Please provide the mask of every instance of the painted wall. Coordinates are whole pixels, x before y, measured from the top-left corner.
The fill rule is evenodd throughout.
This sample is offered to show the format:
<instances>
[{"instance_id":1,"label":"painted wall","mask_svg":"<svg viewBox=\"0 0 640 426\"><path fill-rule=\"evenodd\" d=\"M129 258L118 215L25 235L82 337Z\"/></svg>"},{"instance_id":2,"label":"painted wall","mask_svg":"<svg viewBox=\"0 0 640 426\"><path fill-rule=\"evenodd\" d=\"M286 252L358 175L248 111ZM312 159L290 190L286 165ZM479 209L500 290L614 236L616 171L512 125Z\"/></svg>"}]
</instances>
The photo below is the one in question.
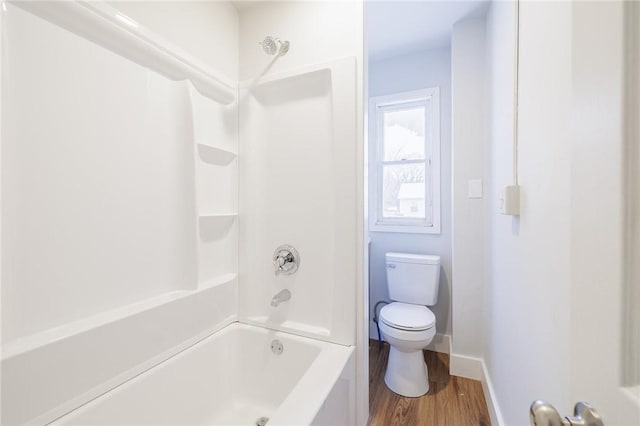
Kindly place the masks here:
<instances>
[{"instance_id":1,"label":"painted wall","mask_svg":"<svg viewBox=\"0 0 640 426\"><path fill-rule=\"evenodd\" d=\"M460 362L460 355L467 357L481 356L484 331L481 326L483 307L483 272L485 259L484 246L484 211L485 199L468 197L468 184L470 180L485 180L485 157L487 126L487 97L485 73L485 18L463 20L453 25L452 38L452 88L453 110L453 212L452 275L454 284L452 291L452 354L450 367L452 374L469 375L464 362Z\"/></svg>"},{"instance_id":2,"label":"painted wall","mask_svg":"<svg viewBox=\"0 0 640 426\"><path fill-rule=\"evenodd\" d=\"M431 87L440 87L441 137L441 235L401 233L370 232L371 243L369 291L370 305L370 338L378 339L376 327L372 320L374 306L377 301L389 300L386 281L385 252L423 253L441 256L442 265L438 303L432 309L436 316L437 332L441 334L451 334L451 311L450 306L451 284L451 155L451 53L449 47L443 47L369 63L369 96L372 97ZM371 159L375 151L374 140L370 138L369 154ZM375 190L375 185L369 184L370 198ZM368 131L373 135L373 128Z\"/></svg>"},{"instance_id":3,"label":"painted wall","mask_svg":"<svg viewBox=\"0 0 640 426\"><path fill-rule=\"evenodd\" d=\"M513 46L514 18L513 4L508 2L493 2L488 14L487 31L489 49L491 101L490 112L490 176L486 199L487 255L485 282L485 327L484 360L505 424L528 424L528 406L534 399L541 398L551 401L561 413L573 412L568 399L569 379L569 318L571 271L570 256L570 198L571 148L569 129L571 93L571 3L521 3L519 142L518 164L521 192L521 214L519 218L500 215L498 210L501 187L512 183Z\"/></svg>"}]
</instances>

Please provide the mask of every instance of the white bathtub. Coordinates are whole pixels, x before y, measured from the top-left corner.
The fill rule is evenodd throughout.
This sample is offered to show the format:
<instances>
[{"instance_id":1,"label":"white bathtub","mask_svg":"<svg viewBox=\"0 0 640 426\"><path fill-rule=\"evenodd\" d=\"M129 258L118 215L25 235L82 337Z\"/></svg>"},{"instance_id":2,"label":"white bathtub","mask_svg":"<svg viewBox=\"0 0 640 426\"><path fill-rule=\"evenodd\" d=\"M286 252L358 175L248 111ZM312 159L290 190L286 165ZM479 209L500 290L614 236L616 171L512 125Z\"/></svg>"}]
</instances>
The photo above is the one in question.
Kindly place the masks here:
<instances>
[{"instance_id":1,"label":"white bathtub","mask_svg":"<svg viewBox=\"0 0 640 426\"><path fill-rule=\"evenodd\" d=\"M233 323L220 331L55 421L59 425L252 425L261 417L269 417L268 425L354 425L354 373L353 348L238 323ZM272 352L271 343L276 339L282 343L283 351L279 354Z\"/></svg>"}]
</instances>

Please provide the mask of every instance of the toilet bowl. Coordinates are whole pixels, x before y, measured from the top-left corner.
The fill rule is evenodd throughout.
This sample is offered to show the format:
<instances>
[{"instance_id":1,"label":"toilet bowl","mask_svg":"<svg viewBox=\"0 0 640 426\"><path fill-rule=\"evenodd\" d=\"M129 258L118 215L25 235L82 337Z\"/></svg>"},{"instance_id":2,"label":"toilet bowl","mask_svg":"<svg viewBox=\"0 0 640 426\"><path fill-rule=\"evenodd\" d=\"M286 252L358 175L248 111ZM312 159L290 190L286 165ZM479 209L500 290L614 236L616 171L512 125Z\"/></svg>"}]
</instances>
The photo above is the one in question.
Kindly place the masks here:
<instances>
[{"instance_id":1,"label":"toilet bowl","mask_svg":"<svg viewBox=\"0 0 640 426\"><path fill-rule=\"evenodd\" d=\"M429 389L428 372L422 351L433 339L436 333L435 322L435 315L425 306L396 302L384 306L380 312L379 328L384 339L390 344L389 358L385 375L385 383L393 392L408 397L418 397L427 393Z\"/></svg>"}]
</instances>

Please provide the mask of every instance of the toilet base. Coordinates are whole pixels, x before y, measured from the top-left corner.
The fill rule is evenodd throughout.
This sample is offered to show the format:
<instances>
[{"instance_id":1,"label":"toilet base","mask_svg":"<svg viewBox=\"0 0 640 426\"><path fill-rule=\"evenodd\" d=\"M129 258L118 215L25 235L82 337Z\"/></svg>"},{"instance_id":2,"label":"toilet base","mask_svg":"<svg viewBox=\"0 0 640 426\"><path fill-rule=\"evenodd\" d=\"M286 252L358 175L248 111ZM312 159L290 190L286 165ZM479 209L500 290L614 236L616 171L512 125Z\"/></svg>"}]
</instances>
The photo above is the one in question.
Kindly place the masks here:
<instances>
[{"instance_id":1,"label":"toilet base","mask_svg":"<svg viewBox=\"0 0 640 426\"><path fill-rule=\"evenodd\" d=\"M407 352L398 350L392 345L390 348L389 358L385 375L385 382L388 388L397 394L407 397L418 397L427 393L429 389L428 372L424 358L423 351L421 350Z\"/></svg>"}]
</instances>

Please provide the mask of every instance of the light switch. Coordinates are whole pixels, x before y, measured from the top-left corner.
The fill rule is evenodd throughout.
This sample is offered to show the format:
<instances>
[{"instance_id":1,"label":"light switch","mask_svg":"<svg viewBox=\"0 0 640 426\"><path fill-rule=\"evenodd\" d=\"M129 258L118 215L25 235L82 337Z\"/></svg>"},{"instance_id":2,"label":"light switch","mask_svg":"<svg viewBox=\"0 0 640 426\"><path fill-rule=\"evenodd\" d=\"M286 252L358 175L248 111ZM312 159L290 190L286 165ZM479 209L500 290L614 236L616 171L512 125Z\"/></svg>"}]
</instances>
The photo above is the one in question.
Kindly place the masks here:
<instances>
[{"instance_id":1,"label":"light switch","mask_svg":"<svg viewBox=\"0 0 640 426\"><path fill-rule=\"evenodd\" d=\"M479 199L483 197L483 193L482 180L480 179L473 179L468 181L468 198L473 199Z\"/></svg>"}]
</instances>

